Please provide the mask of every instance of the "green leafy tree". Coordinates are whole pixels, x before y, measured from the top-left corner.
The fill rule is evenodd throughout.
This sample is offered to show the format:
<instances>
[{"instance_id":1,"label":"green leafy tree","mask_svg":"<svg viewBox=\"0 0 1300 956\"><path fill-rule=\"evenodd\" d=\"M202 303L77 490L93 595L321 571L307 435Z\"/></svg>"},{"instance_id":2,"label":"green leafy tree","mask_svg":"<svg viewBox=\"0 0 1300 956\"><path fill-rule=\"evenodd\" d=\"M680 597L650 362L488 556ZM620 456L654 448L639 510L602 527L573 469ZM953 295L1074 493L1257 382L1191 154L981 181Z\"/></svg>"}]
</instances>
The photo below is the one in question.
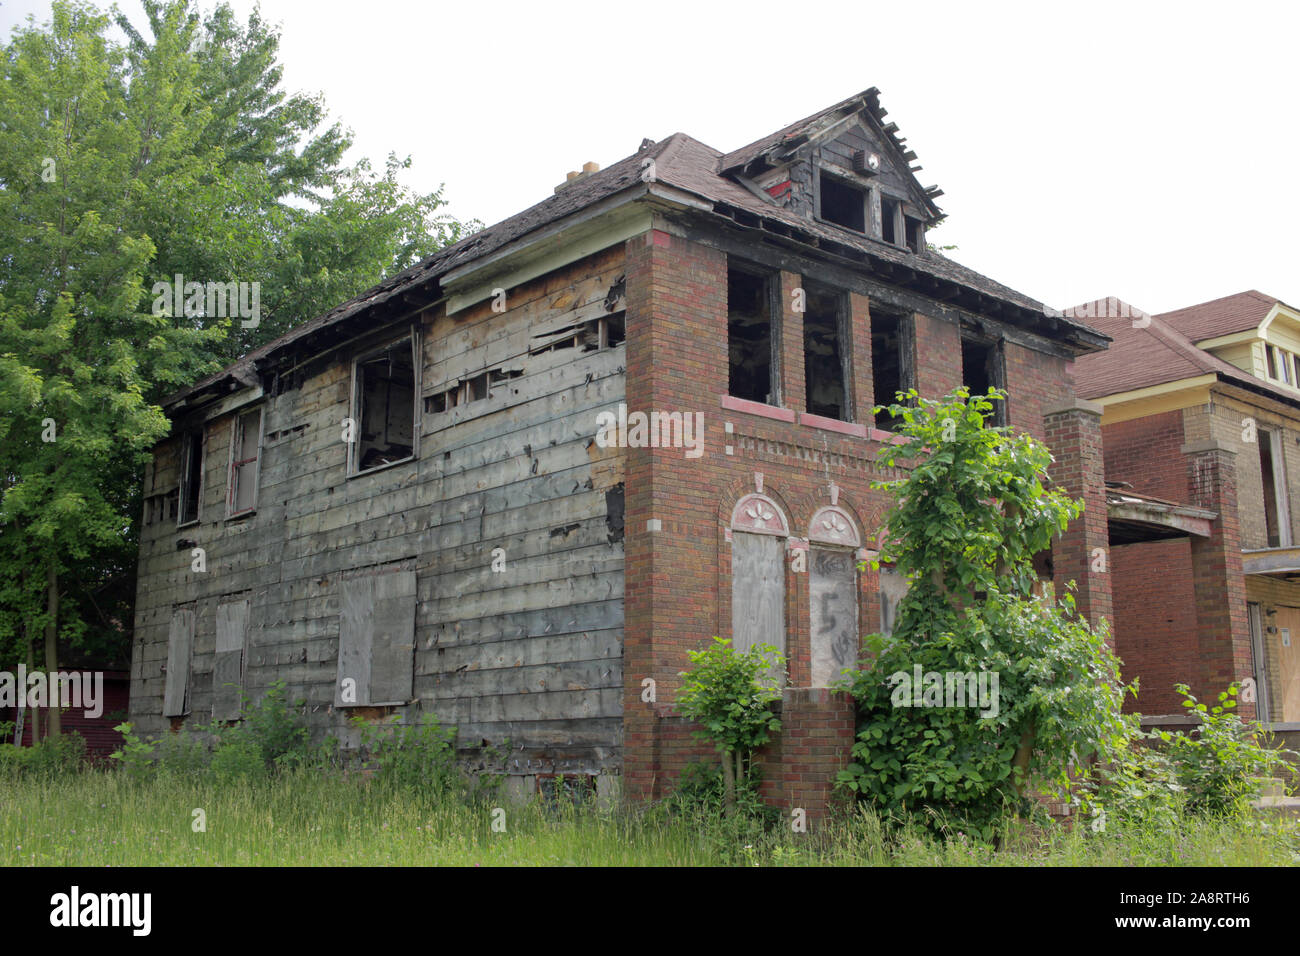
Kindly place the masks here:
<instances>
[{"instance_id":1,"label":"green leafy tree","mask_svg":"<svg viewBox=\"0 0 1300 956\"><path fill-rule=\"evenodd\" d=\"M205 13L189 0L143 0L143 28L87 4L55 0L48 24L26 23L0 49L0 535L0 663L27 662L57 669L60 645L108 658L125 656L132 621L143 469L151 447L170 430L158 401L246 350L356 294L462 234L466 227L440 214L441 192L418 194L399 183L407 164L392 159L378 176L364 163L341 165L350 136L337 125L326 127L323 100L281 90L277 34L255 13L241 24L226 4ZM185 310L179 302L159 309L151 290L179 274L194 282L259 283L262 312L256 325ZM125 44L111 38L114 25L126 32ZM49 731L58 733L58 714L51 712Z\"/></svg>"},{"instance_id":2,"label":"green leafy tree","mask_svg":"<svg viewBox=\"0 0 1300 956\"><path fill-rule=\"evenodd\" d=\"M866 640L872 655L849 681L860 712L851 765L839 775L842 783L898 817L913 815L929 826L945 815L991 835L996 818L1008 808L1023 808L1031 780L1063 795L1095 756L1105 760L1124 746L1126 735L1118 661L1106 646L1106 627L1093 628L1076 614L1070 593L1055 601L1049 586L1038 589L1033 560L1082 510L1082 504L1043 484L1052 458L1047 448L1030 436L987 426L985 416L1003 393L973 397L962 387L941 401L921 400L914 390L890 408L906 441L882 449L881 464L907 471L903 478L873 483L894 495L880 555L910 581L890 636L872 635ZM949 691L949 675L982 675L995 699L974 706ZM942 695L926 696L917 707L915 694L899 693L918 672L942 676Z\"/></svg>"},{"instance_id":3,"label":"green leafy tree","mask_svg":"<svg viewBox=\"0 0 1300 956\"><path fill-rule=\"evenodd\" d=\"M724 810L729 817L734 811L737 786L744 783L747 760L754 750L766 743L782 724L770 706L781 697L777 676L783 670L784 659L772 645L760 644L743 653L735 651L729 639L714 637L709 648L688 653L692 667L680 674L685 679L676 699L678 713L703 725L695 736L713 742L719 753L724 781Z\"/></svg>"}]
</instances>

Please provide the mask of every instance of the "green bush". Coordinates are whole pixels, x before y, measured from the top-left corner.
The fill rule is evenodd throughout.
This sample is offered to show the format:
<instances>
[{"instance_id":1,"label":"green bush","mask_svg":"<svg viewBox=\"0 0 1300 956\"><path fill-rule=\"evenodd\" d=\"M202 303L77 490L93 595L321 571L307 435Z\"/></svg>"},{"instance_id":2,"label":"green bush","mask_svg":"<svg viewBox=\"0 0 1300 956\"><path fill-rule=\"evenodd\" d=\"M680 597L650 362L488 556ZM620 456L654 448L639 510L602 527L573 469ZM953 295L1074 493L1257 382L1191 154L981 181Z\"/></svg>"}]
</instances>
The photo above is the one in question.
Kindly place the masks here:
<instances>
[{"instance_id":1,"label":"green bush","mask_svg":"<svg viewBox=\"0 0 1300 956\"><path fill-rule=\"evenodd\" d=\"M1284 765L1286 752L1265 746L1259 740L1263 728L1255 722L1243 721L1235 712L1239 685L1235 682L1218 695L1219 704L1211 706L1198 701L1184 683L1175 687L1184 698L1183 706L1200 719L1194 733L1159 731L1154 735L1165 743L1180 784L1186 790L1189 810L1214 815L1240 815L1248 811L1252 802L1259 798L1263 780Z\"/></svg>"},{"instance_id":2,"label":"green bush","mask_svg":"<svg viewBox=\"0 0 1300 956\"><path fill-rule=\"evenodd\" d=\"M48 778L65 774L76 773L85 767L86 744L83 738L75 732L67 732L54 737L44 739L32 746L20 747L10 743L0 744L0 779L15 779L23 777Z\"/></svg>"},{"instance_id":3,"label":"green bush","mask_svg":"<svg viewBox=\"0 0 1300 956\"><path fill-rule=\"evenodd\" d=\"M400 715L395 715L386 723L374 724L359 717L350 718L360 731L363 751L376 766L378 778L388 784L436 795L442 795L466 790L468 782L458 767L455 748L455 728L442 728L435 718L425 713L417 724L402 724Z\"/></svg>"}]
</instances>

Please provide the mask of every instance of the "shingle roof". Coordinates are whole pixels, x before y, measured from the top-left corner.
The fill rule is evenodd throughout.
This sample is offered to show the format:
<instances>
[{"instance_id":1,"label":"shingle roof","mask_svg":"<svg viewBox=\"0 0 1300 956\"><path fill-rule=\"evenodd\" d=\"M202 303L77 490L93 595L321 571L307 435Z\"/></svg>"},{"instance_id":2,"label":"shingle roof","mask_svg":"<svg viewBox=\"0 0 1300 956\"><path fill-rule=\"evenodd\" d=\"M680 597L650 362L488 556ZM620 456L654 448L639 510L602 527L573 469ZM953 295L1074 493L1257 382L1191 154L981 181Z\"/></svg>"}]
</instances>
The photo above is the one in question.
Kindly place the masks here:
<instances>
[{"instance_id":1,"label":"shingle roof","mask_svg":"<svg viewBox=\"0 0 1300 956\"><path fill-rule=\"evenodd\" d=\"M730 157L760 148L762 144L875 92L871 89L727 156L681 132L658 143L646 140L636 152L606 168L572 181L542 202L439 251L325 313L304 322L274 340L254 350L226 368L163 400L167 407L224 380L250 381L259 362L281 351L300 339L371 310L401 295L427 287L452 270L498 250L599 201L647 186L641 179L644 160L654 159L655 181L693 194L714 204L714 210L723 214L741 212L754 222L761 220L783 224L787 232L810 238L824 249L844 249L870 262L902 267L910 272L953 283L1032 314L1064 339L1096 343L1095 332L1087 325L1046 309L1042 304L941 255L924 252L917 254L872 238L797 215L774 202L766 201L719 171Z\"/></svg>"},{"instance_id":2,"label":"shingle roof","mask_svg":"<svg viewBox=\"0 0 1300 956\"><path fill-rule=\"evenodd\" d=\"M1169 315L1194 314L1201 306L1194 307L1152 317L1133 309L1140 317L1136 319L1129 308L1112 309L1088 319L1090 325L1113 339L1107 351L1082 355L1075 360L1071 373L1078 396L1093 399L1210 374L1293 403L1300 403L1300 399L1289 391L1250 374L1200 348L1183 332L1167 320ZM1251 297L1260 293L1244 293L1202 305L1217 307L1212 313L1223 329L1241 324L1239 319L1222 311L1218 304L1235 298L1243 310L1257 313L1257 304ZM1264 309L1255 325L1267 314ZM1227 332L1215 332L1205 338ZM1099 301L1120 302L1112 299Z\"/></svg>"},{"instance_id":3,"label":"shingle roof","mask_svg":"<svg viewBox=\"0 0 1300 956\"><path fill-rule=\"evenodd\" d=\"M1163 314L1161 318L1192 341L1197 342L1258 327L1278 300L1255 290L1250 290Z\"/></svg>"}]
</instances>

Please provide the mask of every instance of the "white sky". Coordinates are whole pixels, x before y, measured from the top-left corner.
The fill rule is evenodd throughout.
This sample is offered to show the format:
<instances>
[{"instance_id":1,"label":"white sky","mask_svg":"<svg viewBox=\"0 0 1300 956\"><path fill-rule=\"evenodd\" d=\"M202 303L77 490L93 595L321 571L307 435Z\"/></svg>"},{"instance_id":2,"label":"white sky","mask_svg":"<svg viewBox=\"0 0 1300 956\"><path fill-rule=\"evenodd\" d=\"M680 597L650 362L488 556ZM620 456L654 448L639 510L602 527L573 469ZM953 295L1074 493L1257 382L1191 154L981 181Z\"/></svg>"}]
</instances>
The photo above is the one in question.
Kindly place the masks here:
<instances>
[{"instance_id":1,"label":"white sky","mask_svg":"<svg viewBox=\"0 0 1300 956\"><path fill-rule=\"evenodd\" d=\"M406 181L424 190L445 182L453 214L491 224L545 198L568 171L591 159L605 166L634 151L643 137L659 140L679 130L726 152L872 85L920 160L922 185L939 184L949 219L931 238L960 248L952 257L1056 308L1112 294L1152 313L1254 288L1300 306L1300 141L1296 3L981 3L716 3L657 0L647 3L497 2L405 3L388 0L263 0L264 16L281 24L285 88L322 92L335 117L356 132L353 156L369 155L379 168L390 149L415 160ZM0 5L3 34L30 12L46 20L49 0L20 0ZM137 24L143 19L137 0L119 0ZM251 10L253 0L233 0L237 12Z\"/></svg>"}]
</instances>

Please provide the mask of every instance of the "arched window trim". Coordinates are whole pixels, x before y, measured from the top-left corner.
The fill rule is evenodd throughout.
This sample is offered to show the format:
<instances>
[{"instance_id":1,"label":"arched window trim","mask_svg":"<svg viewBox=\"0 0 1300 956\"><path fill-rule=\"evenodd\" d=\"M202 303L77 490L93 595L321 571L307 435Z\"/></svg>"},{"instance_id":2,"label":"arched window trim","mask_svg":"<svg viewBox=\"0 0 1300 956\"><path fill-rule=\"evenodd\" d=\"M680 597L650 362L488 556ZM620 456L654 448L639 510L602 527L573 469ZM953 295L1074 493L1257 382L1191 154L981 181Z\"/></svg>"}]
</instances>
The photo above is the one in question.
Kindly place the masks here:
<instances>
[{"instance_id":1,"label":"arched window trim","mask_svg":"<svg viewBox=\"0 0 1300 956\"><path fill-rule=\"evenodd\" d=\"M859 549L862 545L862 538L856 522L844 509L837 506L823 506L814 514L809 524L808 539L811 544L842 546L846 548Z\"/></svg>"},{"instance_id":2,"label":"arched window trim","mask_svg":"<svg viewBox=\"0 0 1300 956\"><path fill-rule=\"evenodd\" d=\"M743 496L734 507L731 520L731 530L749 533L768 534L783 537L790 537L789 524L783 509L768 496L757 493L750 493Z\"/></svg>"}]
</instances>

